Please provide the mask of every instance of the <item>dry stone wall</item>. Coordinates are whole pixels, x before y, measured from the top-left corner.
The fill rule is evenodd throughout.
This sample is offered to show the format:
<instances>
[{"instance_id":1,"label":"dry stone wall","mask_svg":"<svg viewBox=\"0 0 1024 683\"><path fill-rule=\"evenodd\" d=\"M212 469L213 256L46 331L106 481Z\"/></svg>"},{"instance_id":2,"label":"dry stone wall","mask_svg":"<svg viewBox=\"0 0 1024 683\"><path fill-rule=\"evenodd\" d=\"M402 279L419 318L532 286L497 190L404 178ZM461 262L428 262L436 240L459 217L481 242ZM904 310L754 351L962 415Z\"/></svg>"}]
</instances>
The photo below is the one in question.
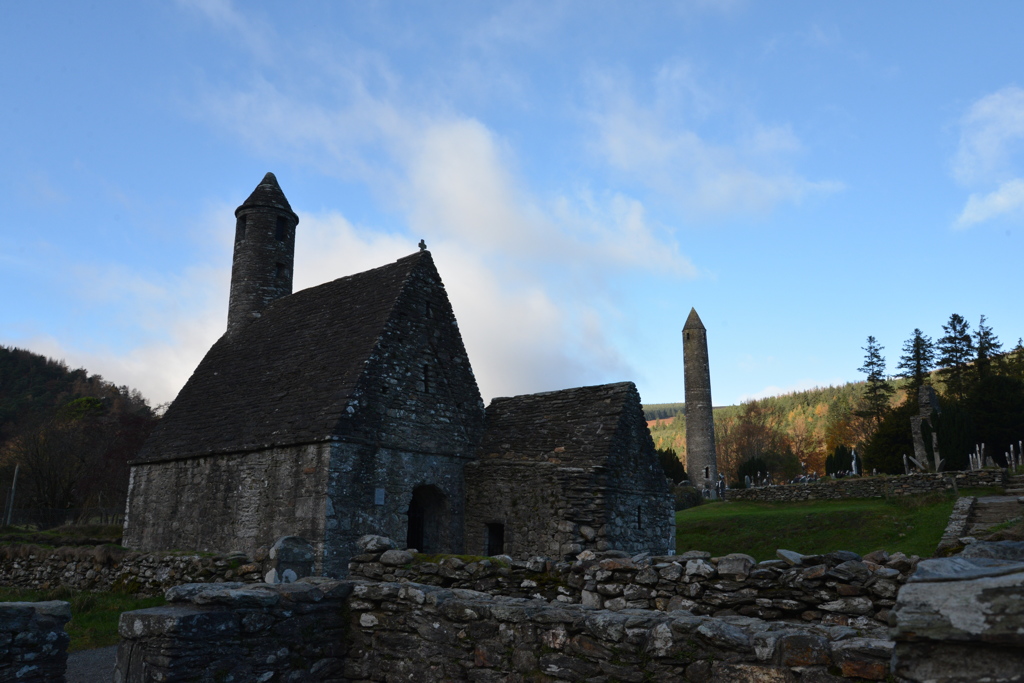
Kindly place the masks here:
<instances>
[{"instance_id":1,"label":"dry stone wall","mask_svg":"<svg viewBox=\"0 0 1024 683\"><path fill-rule=\"evenodd\" d=\"M958 488L1005 486L1008 481L1006 469L986 469L986 470L912 474L908 475L846 478L833 481L783 485L745 489L728 489L727 499L736 501L787 502L852 498L876 498L913 495L952 490L954 479Z\"/></svg>"},{"instance_id":2,"label":"dry stone wall","mask_svg":"<svg viewBox=\"0 0 1024 683\"><path fill-rule=\"evenodd\" d=\"M722 616L748 616L774 621L852 625L867 632L883 629L900 586L905 582L920 558L878 551L864 557L843 551L813 557L780 549L780 559L757 563L748 555L732 554L717 559L704 552L692 551L682 555L623 558L621 553L583 553L577 562L554 562L543 557L521 562L508 557L486 558L468 562L456 557L418 557L404 550L388 549L389 542L359 556L350 564L350 576L388 582L407 582L471 590L494 595L543 599L559 604L575 604L612 610L645 609L667 612L684 609L699 615Z\"/></svg>"},{"instance_id":3,"label":"dry stone wall","mask_svg":"<svg viewBox=\"0 0 1024 683\"><path fill-rule=\"evenodd\" d=\"M248 585L243 583L187 584L170 589L166 595L170 605L122 613L119 625L120 643L117 652L114 683L148 683L152 681L188 681L250 683L272 681L344 681L340 674L346 647L346 632L349 626L345 600L352 588L350 584L328 579L304 579L297 583Z\"/></svg>"},{"instance_id":4,"label":"dry stone wall","mask_svg":"<svg viewBox=\"0 0 1024 683\"><path fill-rule=\"evenodd\" d=\"M609 611L536 599L497 597L474 591L416 584L319 579L283 585L254 587L237 584L181 586L168 592L169 606L122 614L115 681L122 683L156 680L235 681L432 681L519 682L544 680L605 682L715 680L742 681L837 681L840 676L882 681L888 674L892 643L884 639L859 637L854 629L843 626L774 623L743 616L720 618L643 610Z\"/></svg>"},{"instance_id":5,"label":"dry stone wall","mask_svg":"<svg viewBox=\"0 0 1024 683\"><path fill-rule=\"evenodd\" d=\"M140 553L117 551L107 547L46 549L33 546L10 546L0 550L0 585L20 588L43 589L65 586L78 590L102 591L119 590L147 595L161 594L168 588L184 583L199 582L211 583L229 581L261 582L264 578L263 563L254 561L243 553L206 556L196 554Z\"/></svg>"},{"instance_id":6,"label":"dry stone wall","mask_svg":"<svg viewBox=\"0 0 1024 683\"><path fill-rule=\"evenodd\" d=\"M70 604L64 601L33 602L21 602L0 603L0 681L18 681L24 683L64 683L69 638L63 627L71 618Z\"/></svg>"},{"instance_id":7,"label":"dry stone wall","mask_svg":"<svg viewBox=\"0 0 1024 683\"><path fill-rule=\"evenodd\" d=\"M960 556L923 560L899 595L892 619L892 634L896 641L892 672L907 682L956 683L963 681L987 681L991 683L1009 683L1024 680L1024 542L978 542L968 545Z\"/></svg>"}]
</instances>

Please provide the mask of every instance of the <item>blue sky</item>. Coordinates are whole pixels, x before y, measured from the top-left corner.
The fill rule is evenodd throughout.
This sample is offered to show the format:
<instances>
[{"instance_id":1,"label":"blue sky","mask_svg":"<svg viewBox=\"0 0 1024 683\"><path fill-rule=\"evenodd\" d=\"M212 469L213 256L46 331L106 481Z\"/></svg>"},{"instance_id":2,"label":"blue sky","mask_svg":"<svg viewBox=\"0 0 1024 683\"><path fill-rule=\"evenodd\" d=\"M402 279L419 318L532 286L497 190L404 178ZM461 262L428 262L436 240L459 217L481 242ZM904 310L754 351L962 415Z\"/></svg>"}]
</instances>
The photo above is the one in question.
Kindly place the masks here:
<instances>
[{"instance_id":1,"label":"blue sky","mask_svg":"<svg viewBox=\"0 0 1024 683\"><path fill-rule=\"evenodd\" d=\"M393 261L426 239L444 279L485 398L631 378L646 402L678 401L683 395L680 329L692 305L707 325L715 404L860 378L864 339L878 337L893 372L901 345L917 326L934 337L954 311L975 324L982 313L1008 347L1024 334L1019 298L1024 240L1024 84L1021 74L1024 5L1012 2L790 3L699 0L688 2L371 2L233 3L226 0L149 1L130 3L7 3L0 29L0 200L0 285L5 290L0 343L26 347L142 390L155 404L170 400L225 326L234 211L267 171L274 171L298 216L297 289Z\"/></svg>"}]
</instances>

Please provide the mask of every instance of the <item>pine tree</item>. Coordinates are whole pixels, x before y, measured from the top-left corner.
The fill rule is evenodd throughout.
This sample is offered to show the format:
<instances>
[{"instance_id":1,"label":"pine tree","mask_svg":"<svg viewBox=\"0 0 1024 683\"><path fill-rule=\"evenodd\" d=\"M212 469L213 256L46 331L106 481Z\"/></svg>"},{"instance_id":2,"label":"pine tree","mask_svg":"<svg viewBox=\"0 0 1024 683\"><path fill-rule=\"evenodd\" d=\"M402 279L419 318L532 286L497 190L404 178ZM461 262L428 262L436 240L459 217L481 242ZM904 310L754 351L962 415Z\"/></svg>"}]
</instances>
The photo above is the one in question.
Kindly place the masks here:
<instances>
[{"instance_id":1,"label":"pine tree","mask_svg":"<svg viewBox=\"0 0 1024 683\"><path fill-rule=\"evenodd\" d=\"M912 338L906 341L902 348L903 353L897 368L904 371L897 376L910 380L910 396L916 400L918 389L927 382L931 371L934 365L935 353L935 348L931 338L923 334L920 329L915 328Z\"/></svg>"},{"instance_id":2,"label":"pine tree","mask_svg":"<svg viewBox=\"0 0 1024 683\"><path fill-rule=\"evenodd\" d=\"M1011 377L1024 381L1024 338L1019 338L1015 347L1008 352L1004 359L1003 366L1005 374Z\"/></svg>"},{"instance_id":3,"label":"pine tree","mask_svg":"<svg viewBox=\"0 0 1024 683\"><path fill-rule=\"evenodd\" d=\"M999 356L1002 346L991 327L986 325L986 317L981 314L977 330L973 334L976 353L976 359L975 366L978 379L983 379L989 376L993 359Z\"/></svg>"},{"instance_id":4,"label":"pine tree","mask_svg":"<svg viewBox=\"0 0 1024 683\"><path fill-rule=\"evenodd\" d=\"M890 397L893 393L894 389L887 380L885 374L885 360L881 353L883 348L872 335L867 340L867 346L862 348L866 352L864 365L858 370L867 374L867 383L865 388L864 399L867 407L864 411L860 411L863 416L870 417L878 423L888 410Z\"/></svg>"},{"instance_id":5,"label":"pine tree","mask_svg":"<svg viewBox=\"0 0 1024 683\"><path fill-rule=\"evenodd\" d=\"M962 316L954 313L943 327L945 334L937 343L939 371L945 382L947 395L958 401L963 401L969 388L969 364L974 354L974 347L969 324Z\"/></svg>"}]
</instances>

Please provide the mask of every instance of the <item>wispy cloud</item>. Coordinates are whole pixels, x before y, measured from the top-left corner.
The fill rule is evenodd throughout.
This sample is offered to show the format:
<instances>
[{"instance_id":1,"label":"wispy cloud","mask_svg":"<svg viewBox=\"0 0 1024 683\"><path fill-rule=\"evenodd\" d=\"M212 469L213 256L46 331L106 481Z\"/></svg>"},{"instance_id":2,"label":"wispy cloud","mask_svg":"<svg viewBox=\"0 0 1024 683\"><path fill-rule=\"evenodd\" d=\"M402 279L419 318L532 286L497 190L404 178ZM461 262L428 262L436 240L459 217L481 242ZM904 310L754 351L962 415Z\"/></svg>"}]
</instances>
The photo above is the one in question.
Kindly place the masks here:
<instances>
[{"instance_id":1,"label":"wispy cloud","mask_svg":"<svg viewBox=\"0 0 1024 683\"><path fill-rule=\"evenodd\" d=\"M627 312L616 305L610 282L628 273L658 273L673 279L693 277L696 271L665 227L649 220L644 203L623 193L594 192L585 187L533 189L519 172L515 146L478 118L459 111L453 102L415 99L379 55L349 59L307 45L315 61L301 56L275 61L273 70L256 67L245 85L206 84L193 108L194 116L232 136L264 158L311 166L329 175L360 182L387 212L399 215L407 227L396 232L371 225L353 225L342 212L311 213L296 205L301 217L296 252L296 288L303 288L386 263L414 250L417 239L426 238L447 287L484 396L505 395L629 377L634 373L610 340L609 327ZM123 361L123 376L136 377L130 364L143 357L160 364L181 386L205 349L223 331L229 258L221 253L225 265L216 270L218 297L189 303L201 312L191 318L170 313L164 338L143 345ZM250 18L226 0L180 0L219 30L234 36L253 52L277 41L273 28ZM176 285L139 282L138 291L155 314L174 306ZM174 381L159 378L139 385L154 396L169 398ZM230 209L223 208L223 226L210 227L230 235ZM292 79L317 81L316 92L295 86ZM526 39L514 30L500 39L514 42ZM90 357L97 369L110 366Z\"/></svg>"},{"instance_id":2,"label":"wispy cloud","mask_svg":"<svg viewBox=\"0 0 1024 683\"><path fill-rule=\"evenodd\" d=\"M954 224L955 228L965 228L1003 216L1019 213L1024 206L1024 179L1019 159L1024 143L1024 90L1015 86L1008 86L973 103L960 122L961 132L958 148L952 160L951 168L954 178L966 187L983 189L970 194L964 207Z\"/></svg>"},{"instance_id":3,"label":"wispy cloud","mask_svg":"<svg viewBox=\"0 0 1024 683\"><path fill-rule=\"evenodd\" d=\"M844 188L841 182L808 180L791 169L788 159L803 148L800 141L788 126L737 121L737 131L724 141L715 141L700 131L712 112L723 113L724 103L700 85L692 70L685 65L675 64L661 69L653 80L653 92L646 102L635 97L629 80L604 73L594 77L595 103L589 115L597 130L596 150L610 166L639 180L653 190L680 203L693 214L703 216L767 213L782 203L798 203L809 194L835 192Z\"/></svg>"},{"instance_id":4,"label":"wispy cloud","mask_svg":"<svg viewBox=\"0 0 1024 683\"><path fill-rule=\"evenodd\" d=\"M768 386L759 391L753 393L742 395L739 399L740 403L776 396L780 396L796 392L805 391L823 386L821 382L808 379L803 379L784 387L773 385ZM832 384L838 386L843 384L845 380L837 379Z\"/></svg>"},{"instance_id":5,"label":"wispy cloud","mask_svg":"<svg viewBox=\"0 0 1024 683\"><path fill-rule=\"evenodd\" d=\"M972 193L969 197L965 206L956 221L956 227L965 228L987 221L1000 216L1019 212L1024 206L1024 179L1016 178L1000 184L998 188L992 192L985 194Z\"/></svg>"},{"instance_id":6,"label":"wispy cloud","mask_svg":"<svg viewBox=\"0 0 1024 683\"><path fill-rule=\"evenodd\" d=\"M236 39L247 48L252 55L265 62L270 60L275 53L273 49L272 30L268 24L255 18L252 13L247 14L239 11L230 0L178 0L178 4L200 14L214 26Z\"/></svg>"}]
</instances>

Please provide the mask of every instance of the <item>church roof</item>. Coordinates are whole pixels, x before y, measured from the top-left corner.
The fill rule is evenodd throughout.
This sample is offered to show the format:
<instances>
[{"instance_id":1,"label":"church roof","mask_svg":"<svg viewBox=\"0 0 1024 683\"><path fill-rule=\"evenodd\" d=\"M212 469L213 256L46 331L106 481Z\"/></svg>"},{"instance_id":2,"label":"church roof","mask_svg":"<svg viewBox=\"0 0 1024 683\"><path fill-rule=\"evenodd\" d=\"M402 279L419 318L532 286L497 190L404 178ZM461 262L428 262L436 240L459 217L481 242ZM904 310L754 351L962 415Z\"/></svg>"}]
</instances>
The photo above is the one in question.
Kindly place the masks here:
<instances>
[{"instance_id":1,"label":"church roof","mask_svg":"<svg viewBox=\"0 0 1024 683\"><path fill-rule=\"evenodd\" d=\"M516 460L556 461L582 466L600 465L602 459L610 455L619 424L632 402L639 406L639 395L632 381L502 398L495 398L487 408L487 425L479 452L482 458L504 458Z\"/></svg>"},{"instance_id":2,"label":"church roof","mask_svg":"<svg viewBox=\"0 0 1024 683\"><path fill-rule=\"evenodd\" d=\"M159 423L138 456L138 461L159 461L193 456L326 441L335 435L369 359L408 280L416 269L428 268L437 276L429 251L420 251L386 266L342 278L280 298L269 305L260 316L214 344Z\"/></svg>"}]
</instances>

